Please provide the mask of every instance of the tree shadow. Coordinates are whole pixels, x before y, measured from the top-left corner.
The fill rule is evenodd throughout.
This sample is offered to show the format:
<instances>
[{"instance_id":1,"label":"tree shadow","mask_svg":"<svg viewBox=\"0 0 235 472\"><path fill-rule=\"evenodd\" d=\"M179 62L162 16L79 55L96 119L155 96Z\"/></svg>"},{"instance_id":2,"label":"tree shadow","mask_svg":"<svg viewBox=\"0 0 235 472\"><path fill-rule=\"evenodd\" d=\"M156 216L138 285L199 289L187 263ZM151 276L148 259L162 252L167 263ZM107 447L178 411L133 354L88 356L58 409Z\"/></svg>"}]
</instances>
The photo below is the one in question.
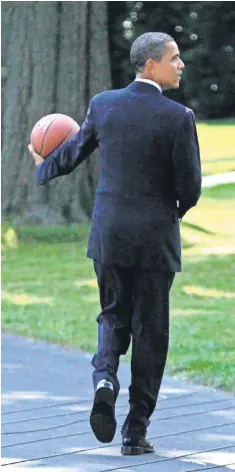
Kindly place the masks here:
<instances>
[{"instance_id":1,"label":"tree shadow","mask_svg":"<svg viewBox=\"0 0 235 472\"><path fill-rule=\"evenodd\" d=\"M235 187L234 183L230 183L232 184L224 184L218 185L214 187L208 188L203 188L202 193L204 197L213 199L218 200L228 200L235 199ZM231 170L231 172L233 171L235 170Z\"/></svg>"},{"instance_id":2,"label":"tree shadow","mask_svg":"<svg viewBox=\"0 0 235 472\"><path fill-rule=\"evenodd\" d=\"M211 235L215 236L217 234L200 226L192 223L186 222L182 222L182 226L184 226L188 228L193 229L197 231L202 232L202 233ZM191 247L195 245L193 244L192 244Z\"/></svg>"}]
</instances>

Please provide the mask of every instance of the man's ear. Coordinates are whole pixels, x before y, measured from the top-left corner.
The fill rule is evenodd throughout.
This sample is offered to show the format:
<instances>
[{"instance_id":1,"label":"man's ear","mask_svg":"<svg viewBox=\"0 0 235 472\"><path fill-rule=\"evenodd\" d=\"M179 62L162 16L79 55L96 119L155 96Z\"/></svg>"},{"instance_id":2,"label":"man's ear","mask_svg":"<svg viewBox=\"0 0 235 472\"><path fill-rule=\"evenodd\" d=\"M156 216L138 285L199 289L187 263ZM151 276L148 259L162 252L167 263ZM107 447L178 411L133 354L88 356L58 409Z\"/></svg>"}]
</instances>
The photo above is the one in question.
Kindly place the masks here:
<instances>
[{"instance_id":1,"label":"man's ear","mask_svg":"<svg viewBox=\"0 0 235 472\"><path fill-rule=\"evenodd\" d=\"M147 60L145 64L145 70L149 72L152 70L153 62L153 61L151 58Z\"/></svg>"}]
</instances>

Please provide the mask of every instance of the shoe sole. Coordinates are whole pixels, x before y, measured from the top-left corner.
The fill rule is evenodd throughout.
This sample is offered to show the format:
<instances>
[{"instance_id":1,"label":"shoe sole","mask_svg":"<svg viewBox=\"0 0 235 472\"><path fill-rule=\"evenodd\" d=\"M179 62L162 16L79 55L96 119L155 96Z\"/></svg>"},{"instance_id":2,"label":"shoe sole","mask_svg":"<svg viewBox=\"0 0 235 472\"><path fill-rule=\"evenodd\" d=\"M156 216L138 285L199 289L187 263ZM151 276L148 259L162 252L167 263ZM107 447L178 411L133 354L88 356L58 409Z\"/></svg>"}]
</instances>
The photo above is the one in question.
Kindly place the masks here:
<instances>
[{"instance_id":1,"label":"shoe sole","mask_svg":"<svg viewBox=\"0 0 235 472\"><path fill-rule=\"evenodd\" d=\"M115 435L116 429L116 421L113 413L114 401L114 392L109 388L103 387L98 389L95 395L94 402L92 410L90 417L90 423L92 430L96 437L99 441L104 443L108 443L112 441Z\"/></svg>"},{"instance_id":2,"label":"shoe sole","mask_svg":"<svg viewBox=\"0 0 235 472\"><path fill-rule=\"evenodd\" d=\"M153 453L156 451L154 450L146 449L142 447L134 446L122 446L121 449L121 454L124 455L140 455L149 453Z\"/></svg>"}]
</instances>

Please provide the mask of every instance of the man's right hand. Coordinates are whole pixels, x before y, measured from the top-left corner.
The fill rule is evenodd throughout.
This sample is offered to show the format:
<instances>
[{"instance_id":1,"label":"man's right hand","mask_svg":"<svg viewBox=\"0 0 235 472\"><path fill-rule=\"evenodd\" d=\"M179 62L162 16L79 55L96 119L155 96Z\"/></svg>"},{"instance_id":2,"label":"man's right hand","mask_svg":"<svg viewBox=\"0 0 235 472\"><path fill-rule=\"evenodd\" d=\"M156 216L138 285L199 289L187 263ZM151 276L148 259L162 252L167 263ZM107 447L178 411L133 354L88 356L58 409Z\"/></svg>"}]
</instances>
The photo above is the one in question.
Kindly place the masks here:
<instances>
[{"instance_id":1,"label":"man's right hand","mask_svg":"<svg viewBox=\"0 0 235 472\"><path fill-rule=\"evenodd\" d=\"M42 163L43 161L44 163L44 159L38 154L36 152L31 144L29 144L28 147L30 153L34 161L34 163L36 167Z\"/></svg>"}]
</instances>

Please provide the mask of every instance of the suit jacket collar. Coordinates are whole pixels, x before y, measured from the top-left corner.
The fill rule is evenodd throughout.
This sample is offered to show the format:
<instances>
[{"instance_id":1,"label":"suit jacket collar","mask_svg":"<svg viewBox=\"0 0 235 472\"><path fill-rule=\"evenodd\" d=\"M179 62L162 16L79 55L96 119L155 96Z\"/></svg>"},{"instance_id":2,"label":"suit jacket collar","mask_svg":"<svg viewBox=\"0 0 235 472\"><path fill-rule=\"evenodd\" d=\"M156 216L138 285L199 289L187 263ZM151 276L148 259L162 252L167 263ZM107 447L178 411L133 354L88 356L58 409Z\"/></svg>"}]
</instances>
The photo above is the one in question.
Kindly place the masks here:
<instances>
[{"instance_id":1,"label":"suit jacket collar","mask_svg":"<svg viewBox=\"0 0 235 472\"><path fill-rule=\"evenodd\" d=\"M144 79L137 77L136 77L135 81L138 81L151 84L152 85L160 90L161 93L162 91L162 90L161 86L157 83L153 81L148 79Z\"/></svg>"},{"instance_id":2,"label":"suit jacket collar","mask_svg":"<svg viewBox=\"0 0 235 472\"><path fill-rule=\"evenodd\" d=\"M151 84L146 82L133 80L127 87L130 91L142 93L148 93L161 94L160 90L158 88Z\"/></svg>"}]
</instances>

